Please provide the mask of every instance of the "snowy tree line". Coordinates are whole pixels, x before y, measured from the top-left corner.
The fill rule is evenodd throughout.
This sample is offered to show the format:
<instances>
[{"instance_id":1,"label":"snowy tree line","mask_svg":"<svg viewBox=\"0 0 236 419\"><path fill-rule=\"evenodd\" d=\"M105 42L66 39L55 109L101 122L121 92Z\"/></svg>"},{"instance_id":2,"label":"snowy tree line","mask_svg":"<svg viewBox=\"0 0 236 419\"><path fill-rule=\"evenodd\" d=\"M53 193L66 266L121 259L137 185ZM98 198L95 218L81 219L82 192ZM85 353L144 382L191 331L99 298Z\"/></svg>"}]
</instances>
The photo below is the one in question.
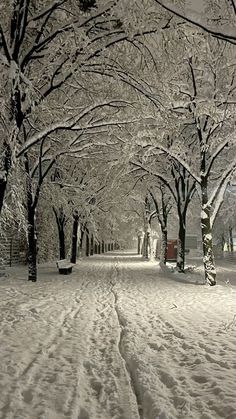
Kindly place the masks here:
<instances>
[{"instance_id":1,"label":"snowy tree line","mask_svg":"<svg viewBox=\"0 0 236 419\"><path fill-rule=\"evenodd\" d=\"M2 226L9 226L15 223L26 233L28 248L29 279L37 280L37 230L44 231L44 236L57 226L60 258L66 258L66 225L71 221L71 260L75 263L79 228L81 244L84 236L89 238L99 253L103 242L120 242L121 236L130 237L142 228L145 233L144 255L148 256L152 218L157 218L162 234L162 261L166 261L169 213L175 211L179 225L177 266L180 271L184 271L186 223L188 209L192 199L199 199L200 205L204 268L207 282L213 286L216 282L216 275L212 239L212 232L229 183L233 177L236 165L235 154L235 37L225 26L235 28L235 2L206 0L204 13L209 17L206 25L201 17L193 18L186 14L183 2L169 7L156 0L128 2L120 0L112 1L60 0L52 1L16 0L10 3L4 0L1 5L0 40L1 94L1 118L0 209ZM54 226L47 225L46 208L54 218Z\"/></svg>"}]
</instances>

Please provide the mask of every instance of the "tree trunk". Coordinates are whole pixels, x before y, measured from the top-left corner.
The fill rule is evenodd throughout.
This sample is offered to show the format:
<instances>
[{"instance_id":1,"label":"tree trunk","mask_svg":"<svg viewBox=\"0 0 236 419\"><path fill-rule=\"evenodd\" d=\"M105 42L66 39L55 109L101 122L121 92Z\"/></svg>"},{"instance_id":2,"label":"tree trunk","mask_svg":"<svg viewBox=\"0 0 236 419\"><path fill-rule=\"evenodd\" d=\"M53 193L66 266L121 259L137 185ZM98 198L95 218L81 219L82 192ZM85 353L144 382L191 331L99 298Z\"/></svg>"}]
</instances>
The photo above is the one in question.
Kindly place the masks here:
<instances>
[{"instance_id":1,"label":"tree trunk","mask_svg":"<svg viewBox=\"0 0 236 419\"><path fill-rule=\"evenodd\" d=\"M64 230L66 222L66 218L62 207L59 208L59 210L56 210L53 206L53 211L55 215L57 225L58 229L59 247L59 259L61 260L65 259L66 255L65 246L65 234Z\"/></svg>"},{"instance_id":2,"label":"tree trunk","mask_svg":"<svg viewBox=\"0 0 236 419\"><path fill-rule=\"evenodd\" d=\"M161 228L161 236L162 234L161 241L161 246L160 261L161 263L166 264L167 258L167 228L163 228L162 230Z\"/></svg>"},{"instance_id":3,"label":"tree trunk","mask_svg":"<svg viewBox=\"0 0 236 419\"><path fill-rule=\"evenodd\" d=\"M150 237L151 235L149 230L147 233L147 244L146 253L147 251L146 256L147 260L148 259L150 258L151 244L151 237Z\"/></svg>"},{"instance_id":4,"label":"tree trunk","mask_svg":"<svg viewBox=\"0 0 236 419\"><path fill-rule=\"evenodd\" d=\"M102 242L102 246L101 253L104 253L105 251L105 247L103 239Z\"/></svg>"},{"instance_id":5,"label":"tree trunk","mask_svg":"<svg viewBox=\"0 0 236 419\"><path fill-rule=\"evenodd\" d=\"M31 200L28 195L28 250L28 280L35 282L37 281L37 240L35 226L35 210L34 206L31 205Z\"/></svg>"},{"instance_id":6,"label":"tree trunk","mask_svg":"<svg viewBox=\"0 0 236 419\"><path fill-rule=\"evenodd\" d=\"M145 257L146 251L146 242L147 236L146 238L146 233L144 233L144 235L142 245L142 256Z\"/></svg>"},{"instance_id":7,"label":"tree trunk","mask_svg":"<svg viewBox=\"0 0 236 419\"><path fill-rule=\"evenodd\" d=\"M64 226L58 231L59 235L59 259L61 260L65 259L66 255L65 248L65 241Z\"/></svg>"},{"instance_id":8,"label":"tree trunk","mask_svg":"<svg viewBox=\"0 0 236 419\"><path fill-rule=\"evenodd\" d=\"M100 254L101 254L101 242L100 241L98 242L97 253Z\"/></svg>"},{"instance_id":9,"label":"tree trunk","mask_svg":"<svg viewBox=\"0 0 236 419\"><path fill-rule=\"evenodd\" d=\"M80 230L80 237L79 250L79 254L81 257L83 248L84 230L84 227L81 223Z\"/></svg>"},{"instance_id":10,"label":"tree trunk","mask_svg":"<svg viewBox=\"0 0 236 419\"><path fill-rule=\"evenodd\" d=\"M144 253L144 235L141 239L141 251L140 255L143 255Z\"/></svg>"},{"instance_id":11,"label":"tree trunk","mask_svg":"<svg viewBox=\"0 0 236 419\"><path fill-rule=\"evenodd\" d=\"M225 240L224 234L222 234L221 239L221 248L222 252L224 252L225 244L226 241Z\"/></svg>"},{"instance_id":12,"label":"tree trunk","mask_svg":"<svg viewBox=\"0 0 236 419\"><path fill-rule=\"evenodd\" d=\"M138 235L138 241L137 252L139 256L141 253L141 241L142 239L140 235Z\"/></svg>"},{"instance_id":13,"label":"tree trunk","mask_svg":"<svg viewBox=\"0 0 236 419\"><path fill-rule=\"evenodd\" d=\"M149 259L150 245L150 232L148 231L147 230L144 236L143 251L143 257L147 260Z\"/></svg>"},{"instance_id":14,"label":"tree trunk","mask_svg":"<svg viewBox=\"0 0 236 419\"><path fill-rule=\"evenodd\" d=\"M1 155L0 168L0 215L1 213L4 201L5 194L7 186L8 177L11 166L11 150L9 145L5 142L4 141L3 146L3 147L0 151Z\"/></svg>"},{"instance_id":15,"label":"tree trunk","mask_svg":"<svg viewBox=\"0 0 236 419\"><path fill-rule=\"evenodd\" d=\"M214 255L213 251L212 234L212 228L210 218L210 209L208 205L207 184L201 184L202 198L201 222L202 239L203 251L203 260L206 282L213 287L216 283L216 272Z\"/></svg>"},{"instance_id":16,"label":"tree trunk","mask_svg":"<svg viewBox=\"0 0 236 419\"><path fill-rule=\"evenodd\" d=\"M149 259L152 261L156 260L155 259L155 248L154 243L155 245L155 240L150 233L150 237L149 244L150 242L149 253Z\"/></svg>"},{"instance_id":17,"label":"tree trunk","mask_svg":"<svg viewBox=\"0 0 236 419\"><path fill-rule=\"evenodd\" d=\"M179 272L184 272L185 262L185 249L186 229L186 216L185 214L181 214L180 216L179 214L179 228L178 237L177 264L177 268Z\"/></svg>"},{"instance_id":18,"label":"tree trunk","mask_svg":"<svg viewBox=\"0 0 236 419\"><path fill-rule=\"evenodd\" d=\"M75 264L76 263L77 255L77 250L78 234L79 218L78 211L76 210L74 210L73 214L73 218L72 237L72 244L71 253L71 257L70 261Z\"/></svg>"},{"instance_id":19,"label":"tree trunk","mask_svg":"<svg viewBox=\"0 0 236 419\"><path fill-rule=\"evenodd\" d=\"M0 179L0 215L1 213L4 201L5 194L7 185L7 180L3 179Z\"/></svg>"},{"instance_id":20,"label":"tree trunk","mask_svg":"<svg viewBox=\"0 0 236 419\"><path fill-rule=\"evenodd\" d=\"M143 255L144 259L148 260L150 255L150 247L151 243L150 241L151 231L151 227L150 208L150 203L148 197L146 197L145 199L145 203L144 222L144 236L143 251Z\"/></svg>"},{"instance_id":21,"label":"tree trunk","mask_svg":"<svg viewBox=\"0 0 236 419\"><path fill-rule=\"evenodd\" d=\"M27 213L27 228L28 250L28 280L35 282L37 281L37 246L36 225L36 213L37 197L33 195L32 188L32 180L30 176L29 168L28 159L27 155L25 155L25 167L27 175L26 182L26 191Z\"/></svg>"},{"instance_id":22,"label":"tree trunk","mask_svg":"<svg viewBox=\"0 0 236 419\"><path fill-rule=\"evenodd\" d=\"M89 237L89 233L87 230L86 235L86 255L87 257L90 256L90 242Z\"/></svg>"},{"instance_id":23,"label":"tree trunk","mask_svg":"<svg viewBox=\"0 0 236 419\"><path fill-rule=\"evenodd\" d=\"M229 246L230 252L233 252L234 251L233 236L233 230L231 226L229 226Z\"/></svg>"},{"instance_id":24,"label":"tree trunk","mask_svg":"<svg viewBox=\"0 0 236 419\"><path fill-rule=\"evenodd\" d=\"M93 256L94 252L94 237L92 233L91 238L90 253L91 256Z\"/></svg>"}]
</instances>

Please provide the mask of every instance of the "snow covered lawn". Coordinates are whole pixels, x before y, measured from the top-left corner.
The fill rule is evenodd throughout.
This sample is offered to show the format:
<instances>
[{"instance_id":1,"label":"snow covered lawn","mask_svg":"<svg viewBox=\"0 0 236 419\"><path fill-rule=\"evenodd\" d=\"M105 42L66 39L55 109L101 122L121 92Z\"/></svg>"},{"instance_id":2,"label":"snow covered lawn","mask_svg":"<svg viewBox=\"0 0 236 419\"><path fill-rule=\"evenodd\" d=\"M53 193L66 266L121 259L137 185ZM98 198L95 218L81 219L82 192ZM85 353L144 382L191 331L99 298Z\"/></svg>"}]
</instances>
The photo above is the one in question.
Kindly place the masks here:
<instances>
[{"instance_id":1,"label":"snow covered lawn","mask_svg":"<svg viewBox=\"0 0 236 419\"><path fill-rule=\"evenodd\" d=\"M200 284L199 274L192 273L193 283L186 283L176 274L163 273L156 263L144 262L137 256L127 253L110 253L104 256L93 257L79 262L71 276L58 276L56 266L47 265L41 267L37 284L26 282L24 268L11 269L11 278L0 281L1 300L0 305L1 328L0 333L0 419L152 419L189 418L200 419L236 419L236 283L233 265L224 265L220 270L220 282L215 288Z\"/></svg>"}]
</instances>

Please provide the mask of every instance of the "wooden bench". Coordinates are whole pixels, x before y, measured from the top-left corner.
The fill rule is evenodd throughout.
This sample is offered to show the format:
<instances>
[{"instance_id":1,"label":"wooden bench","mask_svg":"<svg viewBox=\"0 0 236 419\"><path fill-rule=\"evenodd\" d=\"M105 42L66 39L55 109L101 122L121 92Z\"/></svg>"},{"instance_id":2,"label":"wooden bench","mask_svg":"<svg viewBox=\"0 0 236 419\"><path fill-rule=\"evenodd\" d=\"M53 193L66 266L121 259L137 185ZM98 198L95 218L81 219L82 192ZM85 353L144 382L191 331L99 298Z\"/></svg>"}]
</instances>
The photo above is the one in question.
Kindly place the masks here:
<instances>
[{"instance_id":1,"label":"wooden bench","mask_svg":"<svg viewBox=\"0 0 236 419\"><path fill-rule=\"evenodd\" d=\"M60 260L56 262L59 273L60 274L67 275L72 273L72 269L74 265L74 264L65 259L64 260Z\"/></svg>"}]
</instances>

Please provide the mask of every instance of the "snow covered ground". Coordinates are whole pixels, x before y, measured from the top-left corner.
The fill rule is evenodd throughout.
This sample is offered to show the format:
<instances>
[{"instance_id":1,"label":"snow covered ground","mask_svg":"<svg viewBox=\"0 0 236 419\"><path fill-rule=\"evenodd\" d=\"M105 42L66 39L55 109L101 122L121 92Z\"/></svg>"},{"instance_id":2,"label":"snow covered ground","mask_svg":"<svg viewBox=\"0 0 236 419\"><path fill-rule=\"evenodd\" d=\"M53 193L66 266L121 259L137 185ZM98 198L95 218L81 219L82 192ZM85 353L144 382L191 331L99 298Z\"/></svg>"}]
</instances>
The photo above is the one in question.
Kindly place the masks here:
<instances>
[{"instance_id":1,"label":"snow covered ground","mask_svg":"<svg viewBox=\"0 0 236 419\"><path fill-rule=\"evenodd\" d=\"M156 263L142 261L140 257L127 253L110 253L104 256L99 256L80 261L71 276L59 276L54 265L43 265L39 271L39 280L36 284L27 282L24 268L11 269L10 278L0 281L0 315L1 319L0 342L0 419L9 419L169 419L174 418L215 419L219 418L236 419L236 277L234 264L223 264L219 269L219 283L216 287L202 286L201 267L195 273L184 276L162 271Z\"/></svg>"}]
</instances>

